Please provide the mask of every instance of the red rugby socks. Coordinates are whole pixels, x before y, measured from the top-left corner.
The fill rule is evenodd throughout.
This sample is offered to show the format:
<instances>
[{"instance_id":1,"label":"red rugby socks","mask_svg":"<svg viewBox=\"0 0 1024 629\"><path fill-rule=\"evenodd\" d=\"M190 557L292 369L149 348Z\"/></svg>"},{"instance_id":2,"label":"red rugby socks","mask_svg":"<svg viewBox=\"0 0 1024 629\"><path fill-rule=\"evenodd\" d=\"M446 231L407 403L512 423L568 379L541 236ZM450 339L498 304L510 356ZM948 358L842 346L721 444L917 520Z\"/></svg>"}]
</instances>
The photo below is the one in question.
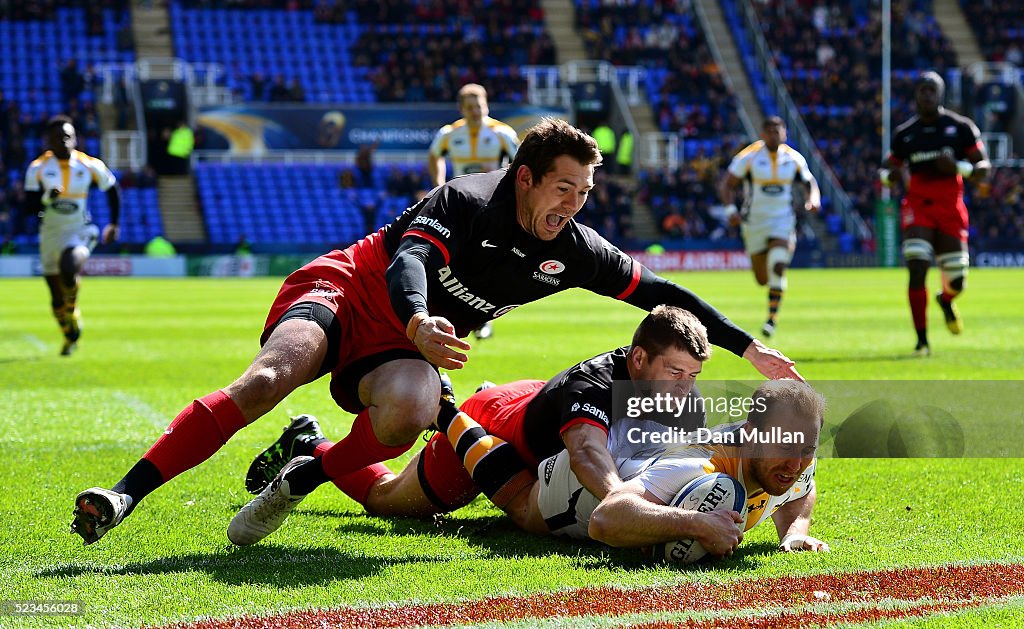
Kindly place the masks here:
<instances>
[{"instance_id":1,"label":"red rugby socks","mask_svg":"<svg viewBox=\"0 0 1024 629\"><path fill-rule=\"evenodd\" d=\"M393 459L408 451L416 440L396 446L390 446L381 443L374 432L369 415L369 409L365 409L357 415L349 435L340 441L327 448L322 457L322 465L324 473L329 479L340 481L346 476L380 462ZM353 498L358 499L339 483L339 487Z\"/></svg>"},{"instance_id":2,"label":"red rugby socks","mask_svg":"<svg viewBox=\"0 0 1024 629\"><path fill-rule=\"evenodd\" d=\"M172 422L162 435L145 454L143 458L150 461L159 471L164 482L210 458L232 435L248 424L239 408L223 391L219 390L195 401L183 410Z\"/></svg>"}]
</instances>

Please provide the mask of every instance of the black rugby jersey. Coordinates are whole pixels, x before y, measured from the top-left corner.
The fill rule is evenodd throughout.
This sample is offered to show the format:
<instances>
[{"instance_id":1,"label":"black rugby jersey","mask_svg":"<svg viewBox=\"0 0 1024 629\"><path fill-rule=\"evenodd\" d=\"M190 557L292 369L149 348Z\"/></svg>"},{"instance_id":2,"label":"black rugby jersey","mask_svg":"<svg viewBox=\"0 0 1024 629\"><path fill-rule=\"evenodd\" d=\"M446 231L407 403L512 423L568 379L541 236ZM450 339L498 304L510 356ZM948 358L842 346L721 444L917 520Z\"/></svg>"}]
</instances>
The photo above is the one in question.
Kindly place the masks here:
<instances>
[{"instance_id":1,"label":"black rugby jersey","mask_svg":"<svg viewBox=\"0 0 1024 629\"><path fill-rule=\"evenodd\" d=\"M460 338L487 321L502 316L517 307L570 288L579 287L624 301L648 311L663 303L689 309L708 329L709 341L741 355L753 338L690 292L660 278L629 257L591 229L571 219L552 241L544 241L526 232L516 220L514 178L507 168L496 171L459 177L437 188L383 229L383 247L393 263L387 272L392 305L401 322L407 322L417 311L447 318L455 327ZM406 266L398 270L397 256L417 259L426 271L426 305L420 303L422 290ZM429 256L418 257L409 247L429 246ZM571 314L567 313L566 322L571 323Z\"/></svg>"},{"instance_id":2,"label":"black rugby jersey","mask_svg":"<svg viewBox=\"0 0 1024 629\"><path fill-rule=\"evenodd\" d=\"M899 162L907 164L911 174L911 181L907 194L939 199L955 200L962 192L962 180L958 174L942 174L937 168L936 161L943 152L950 152L955 160L966 160L968 155L981 148L980 133L975 124L968 118L945 110L935 121L925 122L915 116L897 128L893 134L892 154Z\"/></svg>"},{"instance_id":3,"label":"black rugby jersey","mask_svg":"<svg viewBox=\"0 0 1024 629\"><path fill-rule=\"evenodd\" d=\"M539 462L566 448L560 436L568 428L581 423L593 424L608 431L612 422L623 419L615 415L613 385L630 383L627 361L628 346L598 355L561 372L550 379L527 405L522 425L528 446ZM690 431L706 426L705 413L688 413L662 421L650 414L644 418ZM700 397L699 391L695 385L689 395ZM617 392L624 396L631 388L626 386Z\"/></svg>"},{"instance_id":4,"label":"black rugby jersey","mask_svg":"<svg viewBox=\"0 0 1024 629\"><path fill-rule=\"evenodd\" d=\"M421 203L409 209L385 229L385 249L393 258L401 239L414 236L428 241L441 252L444 262L439 268L427 269L428 313L446 317L458 330L461 336L487 321L507 313L516 307L572 287L584 287L600 294L622 298L634 290L640 270L634 261L588 228L571 220L553 241L543 241L527 233L516 221L513 178L501 171L460 177L437 189Z\"/></svg>"}]
</instances>

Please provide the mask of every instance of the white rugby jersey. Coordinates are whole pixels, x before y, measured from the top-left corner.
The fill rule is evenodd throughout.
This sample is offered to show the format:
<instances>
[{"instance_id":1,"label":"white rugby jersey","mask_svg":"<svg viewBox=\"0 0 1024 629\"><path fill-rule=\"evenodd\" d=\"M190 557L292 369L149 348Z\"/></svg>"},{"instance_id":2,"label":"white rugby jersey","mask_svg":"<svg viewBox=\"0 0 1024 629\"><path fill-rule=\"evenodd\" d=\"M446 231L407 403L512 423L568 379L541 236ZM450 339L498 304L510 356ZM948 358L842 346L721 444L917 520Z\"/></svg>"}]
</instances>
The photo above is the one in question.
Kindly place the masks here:
<instances>
[{"instance_id":1,"label":"white rugby jersey","mask_svg":"<svg viewBox=\"0 0 1024 629\"><path fill-rule=\"evenodd\" d=\"M751 144L739 152L733 159L728 169L729 173L744 181L746 193L745 209L749 219L753 221L792 213L792 184L798 180L809 183L813 180L805 159L796 150L785 144L780 144L776 152L772 152L767 149L764 141L760 140Z\"/></svg>"},{"instance_id":2,"label":"white rugby jersey","mask_svg":"<svg viewBox=\"0 0 1024 629\"><path fill-rule=\"evenodd\" d=\"M42 191L42 225L47 228L86 224L90 221L87 211L87 200L90 187L94 184L102 191L110 189L116 182L114 175L102 161L74 149L68 160L60 160L51 151L47 151L29 165L26 171L24 188L26 192ZM50 190L61 189L60 195L51 199Z\"/></svg>"},{"instance_id":3,"label":"white rugby jersey","mask_svg":"<svg viewBox=\"0 0 1024 629\"><path fill-rule=\"evenodd\" d=\"M740 481L747 492L747 505L743 515L746 519L744 530L750 530L765 520L779 508L788 502L804 497L812 489L816 463L816 459L804 470L788 492L780 496L771 496L758 487L752 492L744 483L743 468L746 461L738 452L738 446L721 444L669 446L661 446L660 453L641 452L626 459L615 455L631 449L622 442L628 435L629 422L615 422L609 437L609 447L616 462L621 477L625 482L638 477L645 488L668 505L678 492L691 481L703 475L719 472L727 474ZM736 432L745 423L741 421L715 427L709 430L717 434ZM646 430L652 429L650 425L632 424Z\"/></svg>"},{"instance_id":4,"label":"white rugby jersey","mask_svg":"<svg viewBox=\"0 0 1024 629\"><path fill-rule=\"evenodd\" d=\"M442 127L434 137L429 150L432 157L447 156L453 167L453 176L496 170L501 167L503 159L507 157L510 162L514 157L519 145L519 139L514 129L498 120L484 116L480 127L476 132L472 132L464 118Z\"/></svg>"}]
</instances>

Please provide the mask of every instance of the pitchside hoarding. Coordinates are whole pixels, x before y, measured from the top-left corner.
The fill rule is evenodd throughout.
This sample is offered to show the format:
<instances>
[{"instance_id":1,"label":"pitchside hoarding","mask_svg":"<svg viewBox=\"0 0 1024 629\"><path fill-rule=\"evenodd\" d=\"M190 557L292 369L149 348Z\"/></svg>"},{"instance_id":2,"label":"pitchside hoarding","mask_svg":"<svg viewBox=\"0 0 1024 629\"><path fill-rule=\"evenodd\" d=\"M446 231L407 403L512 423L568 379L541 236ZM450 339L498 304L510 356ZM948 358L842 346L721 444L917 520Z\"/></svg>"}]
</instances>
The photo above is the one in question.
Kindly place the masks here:
<instances>
[{"instance_id":1,"label":"pitchside hoarding","mask_svg":"<svg viewBox=\"0 0 1024 629\"><path fill-rule=\"evenodd\" d=\"M201 109L197 119L201 131L198 150L222 150L237 155L258 155L271 151L329 151L333 150L356 151L362 146L377 144L377 151L412 151L425 153L439 128L461 117L454 104L391 105L342 105L334 106L291 104L252 104L208 107ZM496 104L490 107L490 115L512 126L521 135L545 116L571 119L564 109Z\"/></svg>"}]
</instances>

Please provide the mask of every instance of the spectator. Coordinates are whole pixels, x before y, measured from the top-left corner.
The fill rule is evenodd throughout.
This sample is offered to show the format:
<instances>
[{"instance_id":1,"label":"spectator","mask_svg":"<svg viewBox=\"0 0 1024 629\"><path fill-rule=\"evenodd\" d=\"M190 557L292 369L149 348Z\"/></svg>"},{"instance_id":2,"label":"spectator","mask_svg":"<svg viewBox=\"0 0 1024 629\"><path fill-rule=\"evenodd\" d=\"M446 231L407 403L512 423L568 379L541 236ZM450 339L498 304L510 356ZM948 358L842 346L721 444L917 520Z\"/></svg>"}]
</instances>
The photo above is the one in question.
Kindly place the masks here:
<instances>
[{"instance_id":1,"label":"spectator","mask_svg":"<svg viewBox=\"0 0 1024 629\"><path fill-rule=\"evenodd\" d=\"M65 64L60 73L61 90L63 103L67 104L78 97L85 87L85 80L78 68L78 63L76 59L70 58Z\"/></svg>"},{"instance_id":2,"label":"spectator","mask_svg":"<svg viewBox=\"0 0 1024 629\"><path fill-rule=\"evenodd\" d=\"M167 154L168 174L183 175L189 173L191 156L195 143L194 133L184 120L179 120L174 130L169 132L167 140Z\"/></svg>"}]
</instances>

